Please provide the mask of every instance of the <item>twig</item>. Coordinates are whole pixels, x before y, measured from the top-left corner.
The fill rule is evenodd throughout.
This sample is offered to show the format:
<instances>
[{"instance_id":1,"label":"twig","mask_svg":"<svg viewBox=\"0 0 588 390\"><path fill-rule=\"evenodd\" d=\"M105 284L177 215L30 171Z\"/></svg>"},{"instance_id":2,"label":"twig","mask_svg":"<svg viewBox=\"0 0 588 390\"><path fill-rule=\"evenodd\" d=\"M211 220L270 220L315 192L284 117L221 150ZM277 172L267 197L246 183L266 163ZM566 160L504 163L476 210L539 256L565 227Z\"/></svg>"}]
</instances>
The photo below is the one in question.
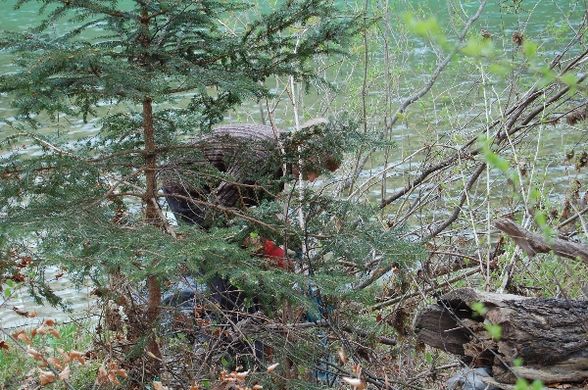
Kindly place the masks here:
<instances>
[{"instance_id":1,"label":"twig","mask_svg":"<svg viewBox=\"0 0 588 390\"><path fill-rule=\"evenodd\" d=\"M430 368L430 369L419 374L418 374L412 378L412 382L422 378L435 375L437 372L443 370L462 366L463 363L457 362L456 363L452 363L440 366L434 367L434 366Z\"/></svg>"},{"instance_id":2,"label":"twig","mask_svg":"<svg viewBox=\"0 0 588 390\"><path fill-rule=\"evenodd\" d=\"M465 278L480 272L478 265L476 267L468 271L453 278L438 284L435 286L428 288L423 291L424 294L435 291L441 288L445 287ZM422 292L416 292L414 293L408 293L398 297L387 300L372 306L372 310L377 310L385 307L393 305L402 301L408 298L419 296Z\"/></svg>"},{"instance_id":3,"label":"twig","mask_svg":"<svg viewBox=\"0 0 588 390\"><path fill-rule=\"evenodd\" d=\"M397 121L401 114L412 104L417 101L429 91L435 83L440 75L460 49L460 44L464 41L465 37L471 26L480 16L486 4L486 0L483 0L475 14L467 21L458 39L458 44L437 67L433 72L427 84L413 95L404 100L389 122L388 127L392 127Z\"/></svg>"},{"instance_id":4,"label":"twig","mask_svg":"<svg viewBox=\"0 0 588 390\"><path fill-rule=\"evenodd\" d=\"M427 236L423 240L424 242L428 241L436 236L444 230L450 225L458 218L464 204L468 198L468 192L479 177L486 167L486 163L481 163L471 176L464 189L462 194L458 205L454 209L450 217Z\"/></svg>"},{"instance_id":5,"label":"twig","mask_svg":"<svg viewBox=\"0 0 588 390\"><path fill-rule=\"evenodd\" d=\"M587 212L588 212L588 207L585 207L585 208L581 210L574 215L565 220L558 225L557 228L560 229L565 226L573 222Z\"/></svg>"}]
</instances>

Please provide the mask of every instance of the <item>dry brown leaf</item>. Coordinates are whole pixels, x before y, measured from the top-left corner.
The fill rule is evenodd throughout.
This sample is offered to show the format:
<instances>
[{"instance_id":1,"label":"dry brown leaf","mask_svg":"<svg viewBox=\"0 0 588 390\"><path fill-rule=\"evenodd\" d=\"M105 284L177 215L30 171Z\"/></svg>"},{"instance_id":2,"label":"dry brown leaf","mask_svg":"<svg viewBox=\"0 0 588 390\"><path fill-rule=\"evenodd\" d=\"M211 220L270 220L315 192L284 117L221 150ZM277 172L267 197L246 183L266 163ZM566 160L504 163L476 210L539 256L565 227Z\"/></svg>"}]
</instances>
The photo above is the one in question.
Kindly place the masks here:
<instances>
[{"instance_id":1,"label":"dry brown leaf","mask_svg":"<svg viewBox=\"0 0 588 390\"><path fill-rule=\"evenodd\" d=\"M51 335L56 338L60 338L61 337L59 331L57 329L51 328L46 331Z\"/></svg>"},{"instance_id":2,"label":"dry brown leaf","mask_svg":"<svg viewBox=\"0 0 588 390\"><path fill-rule=\"evenodd\" d=\"M112 383L116 385L120 385L120 382L117 377L115 373L111 371L111 372L108 373L108 380Z\"/></svg>"},{"instance_id":3,"label":"dry brown leaf","mask_svg":"<svg viewBox=\"0 0 588 390\"><path fill-rule=\"evenodd\" d=\"M59 375L59 379L64 380L64 381L69 379L70 375L70 368L68 364L62 371L61 371Z\"/></svg>"},{"instance_id":4,"label":"dry brown leaf","mask_svg":"<svg viewBox=\"0 0 588 390\"><path fill-rule=\"evenodd\" d=\"M15 313L21 316L28 317L29 312L25 310L21 309L17 308L19 307L14 306L12 309Z\"/></svg>"},{"instance_id":5,"label":"dry brown leaf","mask_svg":"<svg viewBox=\"0 0 588 390\"><path fill-rule=\"evenodd\" d=\"M63 365L61 361L58 359L54 357L49 357L51 358L47 358L47 362L54 367L59 370L61 370L63 369Z\"/></svg>"},{"instance_id":6,"label":"dry brown leaf","mask_svg":"<svg viewBox=\"0 0 588 390\"><path fill-rule=\"evenodd\" d=\"M147 356L148 356L153 359L161 361L162 360L151 352L149 351L146 352Z\"/></svg>"},{"instance_id":7,"label":"dry brown leaf","mask_svg":"<svg viewBox=\"0 0 588 390\"><path fill-rule=\"evenodd\" d=\"M38 313L35 311L30 311L27 313L27 317L30 318L32 318L37 317Z\"/></svg>"},{"instance_id":8,"label":"dry brown leaf","mask_svg":"<svg viewBox=\"0 0 588 390\"><path fill-rule=\"evenodd\" d=\"M357 378L343 377L342 380L351 386L355 388L362 388L359 386L362 386L362 382L361 379Z\"/></svg>"},{"instance_id":9,"label":"dry brown leaf","mask_svg":"<svg viewBox=\"0 0 588 390\"><path fill-rule=\"evenodd\" d=\"M49 327L51 327L55 325L56 323L56 321L52 319L45 319L43 323L45 325Z\"/></svg>"},{"instance_id":10,"label":"dry brown leaf","mask_svg":"<svg viewBox=\"0 0 588 390\"><path fill-rule=\"evenodd\" d=\"M70 361L77 361L81 364L84 365L86 360L84 353L74 350L67 352L67 355Z\"/></svg>"},{"instance_id":11,"label":"dry brown leaf","mask_svg":"<svg viewBox=\"0 0 588 390\"><path fill-rule=\"evenodd\" d=\"M9 346L5 340L0 340L0 350L9 350Z\"/></svg>"},{"instance_id":12,"label":"dry brown leaf","mask_svg":"<svg viewBox=\"0 0 588 390\"><path fill-rule=\"evenodd\" d=\"M153 384L153 389L156 390L167 390L169 389L160 382L156 381L154 381Z\"/></svg>"},{"instance_id":13,"label":"dry brown leaf","mask_svg":"<svg viewBox=\"0 0 588 390\"><path fill-rule=\"evenodd\" d=\"M40 371L39 374L39 381L41 386L44 386L52 383L56 381L57 377L53 372L49 371Z\"/></svg>"},{"instance_id":14,"label":"dry brown leaf","mask_svg":"<svg viewBox=\"0 0 588 390\"><path fill-rule=\"evenodd\" d=\"M234 376L239 380L244 380L246 378L250 371L248 370L249 371L241 372L236 372Z\"/></svg>"},{"instance_id":15,"label":"dry brown leaf","mask_svg":"<svg viewBox=\"0 0 588 390\"><path fill-rule=\"evenodd\" d=\"M40 352L30 347L28 347L27 350L27 354L31 356L34 360L40 361L44 361L43 357Z\"/></svg>"},{"instance_id":16,"label":"dry brown leaf","mask_svg":"<svg viewBox=\"0 0 588 390\"><path fill-rule=\"evenodd\" d=\"M25 257L21 257L21 261L19 262L17 266L20 268L23 268L27 266L32 263L32 258L29 256L23 256Z\"/></svg>"},{"instance_id":17,"label":"dry brown leaf","mask_svg":"<svg viewBox=\"0 0 588 390\"><path fill-rule=\"evenodd\" d=\"M338 352L338 357L340 361L343 365L347 363L348 359L345 353L341 348Z\"/></svg>"},{"instance_id":18,"label":"dry brown leaf","mask_svg":"<svg viewBox=\"0 0 588 390\"><path fill-rule=\"evenodd\" d=\"M23 331L21 331L12 336L14 337L18 340L23 342L28 345L31 345L32 341L30 337Z\"/></svg>"},{"instance_id":19,"label":"dry brown leaf","mask_svg":"<svg viewBox=\"0 0 588 390\"><path fill-rule=\"evenodd\" d=\"M104 384L108 382L108 373L105 368L104 366L100 366L98 370L97 381L100 384Z\"/></svg>"},{"instance_id":20,"label":"dry brown leaf","mask_svg":"<svg viewBox=\"0 0 588 390\"><path fill-rule=\"evenodd\" d=\"M274 363L267 367L267 372L271 372L275 370L279 365L281 363Z\"/></svg>"},{"instance_id":21,"label":"dry brown leaf","mask_svg":"<svg viewBox=\"0 0 588 390\"><path fill-rule=\"evenodd\" d=\"M121 377L124 378L128 378L128 376L125 369L117 369L115 373L116 375Z\"/></svg>"}]
</instances>

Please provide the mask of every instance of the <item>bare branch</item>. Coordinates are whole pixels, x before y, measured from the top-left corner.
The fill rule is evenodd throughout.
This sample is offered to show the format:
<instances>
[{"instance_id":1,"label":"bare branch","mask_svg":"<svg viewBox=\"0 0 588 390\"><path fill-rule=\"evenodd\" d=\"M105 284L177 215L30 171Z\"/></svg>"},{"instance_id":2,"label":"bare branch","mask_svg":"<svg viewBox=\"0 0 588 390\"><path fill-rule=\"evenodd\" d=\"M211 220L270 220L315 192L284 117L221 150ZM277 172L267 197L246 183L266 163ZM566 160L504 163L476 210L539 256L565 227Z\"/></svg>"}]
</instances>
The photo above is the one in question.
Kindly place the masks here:
<instances>
[{"instance_id":1,"label":"bare branch","mask_svg":"<svg viewBox=\"0 0 588 390\"><path fill-rule=\"evenodd\" d=\"M428 93L437 80L440 75L460 49L460 44L464 41L465 37L471 26L479 17L486 4L486 0L482 1L477 11L466 23L458 39L458 44L437 67L433 72L429 80L426 85L414 94L405 99L389 122L388 127L392 127L397 121L400 115L412 104L417 101L427 93Z\"/></svg>"},{"instance_id":2,"label":"bare branch","mask_svg":"<svg viewBox=\"0 0 588 390\"><path fill-rule=\"evenodd\" d=\"M529 231L519 226L509 219L504 219L494 223L497 228L511 237L520 248L531 257L539 253L548 253L553 251L557 255L568 258L575 259L579 258L588 265L588 246L582 244L569 241L558 238L546 238L538 234Z\"/></svg>"}]
</instances>

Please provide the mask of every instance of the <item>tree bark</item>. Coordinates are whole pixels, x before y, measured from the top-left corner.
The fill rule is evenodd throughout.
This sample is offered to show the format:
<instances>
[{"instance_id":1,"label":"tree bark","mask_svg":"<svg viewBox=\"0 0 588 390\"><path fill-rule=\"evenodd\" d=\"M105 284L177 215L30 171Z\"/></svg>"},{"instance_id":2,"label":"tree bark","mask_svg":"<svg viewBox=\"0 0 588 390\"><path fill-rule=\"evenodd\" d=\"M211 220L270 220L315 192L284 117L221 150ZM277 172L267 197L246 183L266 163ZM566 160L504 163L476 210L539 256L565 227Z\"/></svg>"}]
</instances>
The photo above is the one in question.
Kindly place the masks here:
<instances>
[{"instance_id":1,"label":"tree bark","mask_svg":"<svg viewBox=\"0 0 588 390\"><path fill-rule=\"evenodd\" d=\"M161 223L157 208L157 203L152 201L157 198L156 167L156 146L154 132L153 121L152 102L151 98L146 97L143 102L143 126L145 147L144 152L144 168L146 184L143 200L145 207L145 219L147 223L159 226Z\"/></svg>"},{"instance_id":2,"label":"tree bark","mask_svg":"<svg viewBox=\"0 0 588 390\"><path fill-rule=\"evenodd\" d=\"M415 331L419 339L430 346L461 356L463 360L476 366L490 366L497 381L505 383L514 383L517 377L542 380L544 384L569 382L574 383L588 381L588 301L576 301L564 299L544 298L530 298L507 294L485 293L466 288L456 290L442 296L437 304L429 306L419 313L415 320ZM486 330L489 324L499 325L503 335L495 341ZM483 304L485 312L481 315L471 308L477 301ZM515 367L515 359L522 359L523 366Z\"/></svg>"},{"instance_id":3,"label":"tree bark","mask_svg":"<svg viewBox=\"0 0 588 390\"><path fill-rule=\"evenodd\" d=\"M152 101L150 97L146 97L143 102L143 124L145 148L145 168L146 186L143 200L145 205L145 219L147 223L157 226L162 226L163 221L161 221L157 207L157 192L156 169L156 152L155 133L153 124ZM147 277L148 299L145 315L145 325L149 331L147 343L147 350L157 358L161 358L161 353L156 339L155 332L161 304L161 288L159 280L155 276L151 275ZM154 359L153 363L150 368L151 374L158 375L160 367L159 360Z\"/></svg>"}]
</instances>

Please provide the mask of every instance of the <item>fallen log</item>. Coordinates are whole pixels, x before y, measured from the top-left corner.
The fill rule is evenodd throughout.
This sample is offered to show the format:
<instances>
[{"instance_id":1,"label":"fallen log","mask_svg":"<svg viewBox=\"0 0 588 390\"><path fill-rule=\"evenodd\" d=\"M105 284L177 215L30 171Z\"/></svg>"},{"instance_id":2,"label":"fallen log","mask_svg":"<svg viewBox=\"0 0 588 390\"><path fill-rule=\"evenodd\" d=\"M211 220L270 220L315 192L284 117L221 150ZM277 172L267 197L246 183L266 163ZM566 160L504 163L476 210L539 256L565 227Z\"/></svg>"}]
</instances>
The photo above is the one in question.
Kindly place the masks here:
<instances>
[{"instance_id":1,"label":"fallen log","mask_svg":"<svg viewBox=\"0 0 588 390\"><path fill-rule=\"evenodd\" d=\"M414 326L418 339L431 346L459 356L467 363L479 367L491 367L494 378L499 382L508 384L515 382L517 377L542 380L544 384L563 383L578 383L588 380L588 301L576 301L564 299L544 298L530 298L507 294L480 292L467 288L455 290L440 297L437 304L429 306L420 312L415 319ZM491 324L500 326L502 334L496 341L487 330ZM471 308L477 303L481 303L476 310ZM514 363L520 359L522 367Z\"/></svg>"},{"instance_id":2,"label":"fallen log","mask_svg":"<svg viewBox=\"0 0 588 390\"><path fill-rule=\"evenodd\" d=\"M548 239L538 234L529 231L519 226L509 219L503 219L494 223L498 229L510 236L521 249L531 257L539 253L547 253L552 251L559 256L575 259L579 258L588 265L588 246L578 243L557 238Z\"/></svg>"}]
</instances>

